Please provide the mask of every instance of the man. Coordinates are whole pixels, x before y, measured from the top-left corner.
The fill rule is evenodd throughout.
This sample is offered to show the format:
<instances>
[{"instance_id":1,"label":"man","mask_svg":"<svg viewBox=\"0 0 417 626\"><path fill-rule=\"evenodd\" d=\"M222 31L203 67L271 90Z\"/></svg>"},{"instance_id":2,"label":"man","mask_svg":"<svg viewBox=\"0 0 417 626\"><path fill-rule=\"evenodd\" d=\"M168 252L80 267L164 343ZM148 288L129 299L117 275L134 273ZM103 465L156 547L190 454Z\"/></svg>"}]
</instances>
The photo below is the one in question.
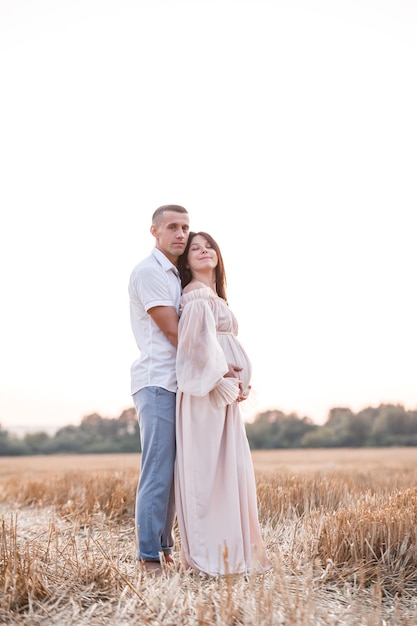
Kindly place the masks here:
<instances>
[{"instance_id":1,"label":"man","mask_svg":"<svg viewBox=\"0 0 417 626\"><path fill-rule=\"evenodd\" d=\"M173 481L175 454L175 408L177 388L175 366L178 325L178 313L181 288L177 265L178 258L185 250L189 233L189 217L186 208L176 205L166 205L160 207L154 212L150 231L155 238L155 247L150 255L133 269L129 282L130 314L132 329L141 356L131 365L131 390L135 406L139 416L142 453L141 469L136 498L136 527L138 551L137 556L144 564L146 572L161 573L160 556L168 563L173 563L171 555L173 544L172 528L175 516Z\"/></svg>"}]
</instances>

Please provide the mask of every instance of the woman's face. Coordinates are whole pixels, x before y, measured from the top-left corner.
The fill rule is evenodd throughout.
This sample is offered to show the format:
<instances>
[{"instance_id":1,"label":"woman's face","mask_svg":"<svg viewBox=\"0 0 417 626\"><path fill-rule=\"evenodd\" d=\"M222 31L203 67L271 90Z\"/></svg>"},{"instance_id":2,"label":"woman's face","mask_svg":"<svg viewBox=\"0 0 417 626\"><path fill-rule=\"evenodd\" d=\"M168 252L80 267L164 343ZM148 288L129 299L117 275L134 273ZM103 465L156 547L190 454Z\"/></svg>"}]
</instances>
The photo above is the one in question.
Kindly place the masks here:
<instances>
[{"instance_id":1,"label":"woman's face","mask_svg":"<svg viewBox=\"0 0 417 626\"><path fill-rule=\"evenodd\" d=\"M208 270L213 270L216 268L218 261L218 257L215 250L206 239L206 238L200 235L196 235L192 240L190 246L187 259L188 265L192 273Z\"/></svg>"}]
</instances>

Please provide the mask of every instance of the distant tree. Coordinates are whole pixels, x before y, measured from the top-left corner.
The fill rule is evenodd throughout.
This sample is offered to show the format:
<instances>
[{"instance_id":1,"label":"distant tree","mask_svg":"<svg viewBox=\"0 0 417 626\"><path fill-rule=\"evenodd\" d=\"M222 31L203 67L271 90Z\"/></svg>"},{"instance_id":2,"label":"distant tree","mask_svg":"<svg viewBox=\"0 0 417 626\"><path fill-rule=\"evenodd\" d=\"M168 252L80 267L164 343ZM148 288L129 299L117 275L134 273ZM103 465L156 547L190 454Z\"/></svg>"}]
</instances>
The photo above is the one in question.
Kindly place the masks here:
<instances>
[{"instance_id":1,"label":"distant tree","mask_svg":"<svg viewBox=\"0 0 417 626\"><path fill-rule=\"evenodd\" d=\"M139 433L139 427L137 413L135 408L132 407L127 409L122 412L118 419L119 431L120 434L131 435L135 435Z\"/></svg>"},{"instance_id":2,"label":"distant tree","mask_svg":"<svg viewBox=\"0 0 417 626\"><path fill-rule=\"evenodd\" d=\"M334 437L333 432L329 429L323 426L322 426L314 430L310 431L304 434L303 438L302 438L300 447L305 448L330 448L337 447Z\"/></svg>"},{"instance_id":3,"label":"distant tree","mask_svg":"<svg viewBox=\"0 0 417 626\"><path fill-rule=\"evenodd\" d=\"M126 452L141 452L140 441L140 432L138 419L136 409L132 407L122 412L118 419L118 429L117 434L120 447Z\"/></svg>"},{"instance_id":4,"label":"distant tree","mask_svg":"<svg viewBox=\"0 0 417 626\"><path fill-rule=\"evenodd\" d=\"M8 435L8 431L3 429L1 422L0 424L0 454L6 449L7 445Z\"/></svg>"},{"instance_id":5,"label":"distant tree","mask_svg":"<svg viewBox=\"0 0 417 626\"><path fill-rule=\"evenodd\" d=\"M417 437L417 411L406 411L402 405L381 404L378 410L377 414L374 420L371 436L374 445L416 445Z\"/></svg>"},{"instance_id":6,"label":"distant tree","mask_svg":"<svg viewBox=\"0 0 417 626\"><path fill-rule=\"evenodd\" d=\"M50 441L50 437L46 432L40 431L41 432L29 433L24 436L23 441L27 449L29 454L36 454L47 453L48 449L48 444Z\"/></svg>"},{"instance_id":7,"label":"distant tree","mask_svg":"<svg viewBox=\"0 0 417 626\"><path fill-rule=\"evenodd\" d=\"M314 430L317 428L308 417L300 418L295 414L286 415L282 412L277 410L263 412L255 418L254 422L246 424L246 430L250 447L254 449L297 448L301 446L301 442L306 432Z\"/></svg>"},{"instance_id":8,"label":"distant tree","mask_svg":"<svg viewBox=\"0 0 417 626\"><path fill-rule=\"evenodd\" d=\"M384 446L417 446L417 410L407 412L402 405L383 404L378 407L368 407L355 414L349 407L335 407L330 410L325 424L321 426L315 425L309 417L300 418L295 412L288 415L279 410L270 410L258 414L253 422L245 425L250 447L256 449ZM138 418L134 406L124 410L118 418L106 418L94 413L83 417L79 426L68 425L58 430L52 438L44 432L27 434L21 439L0 427L0 456L12 456L28 454L140 452L140 432Z\"/></svg>"},{"instance_id":9,"label":"distant tree","mask_svg":"<svg viewBox=\"0 0 417 626\"><path fill-rule=\"evenodd\" d=\"M374 427L375 420L377 419L379 412L379 408L375 407L367 407L360 411L354 416L357 423L356 432L359 438L363 441L365 446L373 445L372 439L372 435Z\"/></svg>"},{"instance_id":10,"label":"distant tree","mask_svg":"<svg viewBox=\"0 0 417 626\"><path fill-rule=\"evenodd\" d=\"M344 446L351 447L363 446L364 442L361 430L361 423L357 420L355 415L350 408L342 407L337 407L330 410L329 413L328 419L324 426L326 430L329 429L333 434L334 445L338 447Z\"/></svg>"},{"instance_id":11,"label":"distant tree","mask_svg":"<svg viewBox=\"0 0 417 626\"><path fill-rule=\"evenodd\" d=\"M22 441L15 435L10 434L7 430L3 429L0 423L0 456L20 456L28 453L27 449L23 441Z\"/></svg>"},{"instance_id":12,"label":"distant tree","mask_svg":"<svg viewBox=\"0 0 417 626\"><path fill-rule=\"evenodd\" d=\"M85 440L86 439L81 436L79 427L72 425L68 425L58 430L53 439L53 443L51 447L54 452L67 453L83 452Z\"/></svg>"},{"instance_id":13,"label":"distant tree","mask_svg":"<svg viewBox=\"0 0 417 626\"><path fill-rule=\"evenodd\" d=\"M83 417L79 426L68 426L58 430L53 440L49 442L48 449L57 452L100 453L140 452L139 427L135 409L133 407L123 411L119 418L106 418L94 413Z\"/></svg>"}]
</instances>

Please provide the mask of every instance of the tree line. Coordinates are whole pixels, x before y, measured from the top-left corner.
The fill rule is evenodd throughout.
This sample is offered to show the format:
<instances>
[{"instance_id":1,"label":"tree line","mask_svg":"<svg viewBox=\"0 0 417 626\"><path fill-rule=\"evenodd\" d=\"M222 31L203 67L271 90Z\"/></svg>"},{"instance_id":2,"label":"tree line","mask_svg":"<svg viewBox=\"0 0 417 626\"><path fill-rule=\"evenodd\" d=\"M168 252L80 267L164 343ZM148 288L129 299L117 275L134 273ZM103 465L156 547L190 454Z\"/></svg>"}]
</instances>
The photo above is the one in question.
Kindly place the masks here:
<instances>
[{"instance_id":1,"label":"tree line","mask_svg":"<svg viewBox=\"0 0 417 626\"><path fill-rule=\"evenodd\" d=\"M296 413L286 414L279 410L270 410L259 413L252 422L245 425L248 438L251 449L317 448L336 447L364 447L417 446L417 410L406 410L402 405L382 404L377 407L368 407L355 414L350 408L341 407L330 409L326 423L317 426L309 417L299 417ZM134 407L126 409L118 418L103 417L96 413L83 417L79 426L70 425L61 428L52 436L43 431L28 433L21 438L0 427L0 456L39 455L77 453L83 454L140 452L139 424Z\"/></svg>"}]
</instances>

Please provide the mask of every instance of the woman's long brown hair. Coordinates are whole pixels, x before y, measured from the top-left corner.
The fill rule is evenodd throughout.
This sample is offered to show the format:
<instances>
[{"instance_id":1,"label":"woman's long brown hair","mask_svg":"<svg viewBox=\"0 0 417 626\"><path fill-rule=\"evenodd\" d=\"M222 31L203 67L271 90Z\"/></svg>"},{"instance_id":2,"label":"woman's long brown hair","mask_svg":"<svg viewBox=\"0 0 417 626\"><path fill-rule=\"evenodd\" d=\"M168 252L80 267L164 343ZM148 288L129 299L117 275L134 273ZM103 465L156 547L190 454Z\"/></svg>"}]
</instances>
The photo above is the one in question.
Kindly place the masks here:
<instances>
[{"instance_id":1,"label":"woman's long brown hair","mask_svg":"<svg viewBox=\"0 0 417 626\"><path fill-rule=\"evenodd\" d=\"M215 251L217 255L218 261L215 271L217 295L227 302L226 289L226 276L223 259L218 245L211 235L205 232L201 231L199 232L190 232L187 244L183 254L178 258L178 266L181 282L183 288L191 282L192 276L191 272L188 266L188 255L190 246L194 237L199 236L204 237Z\"/></svg>"}]
</instances>

